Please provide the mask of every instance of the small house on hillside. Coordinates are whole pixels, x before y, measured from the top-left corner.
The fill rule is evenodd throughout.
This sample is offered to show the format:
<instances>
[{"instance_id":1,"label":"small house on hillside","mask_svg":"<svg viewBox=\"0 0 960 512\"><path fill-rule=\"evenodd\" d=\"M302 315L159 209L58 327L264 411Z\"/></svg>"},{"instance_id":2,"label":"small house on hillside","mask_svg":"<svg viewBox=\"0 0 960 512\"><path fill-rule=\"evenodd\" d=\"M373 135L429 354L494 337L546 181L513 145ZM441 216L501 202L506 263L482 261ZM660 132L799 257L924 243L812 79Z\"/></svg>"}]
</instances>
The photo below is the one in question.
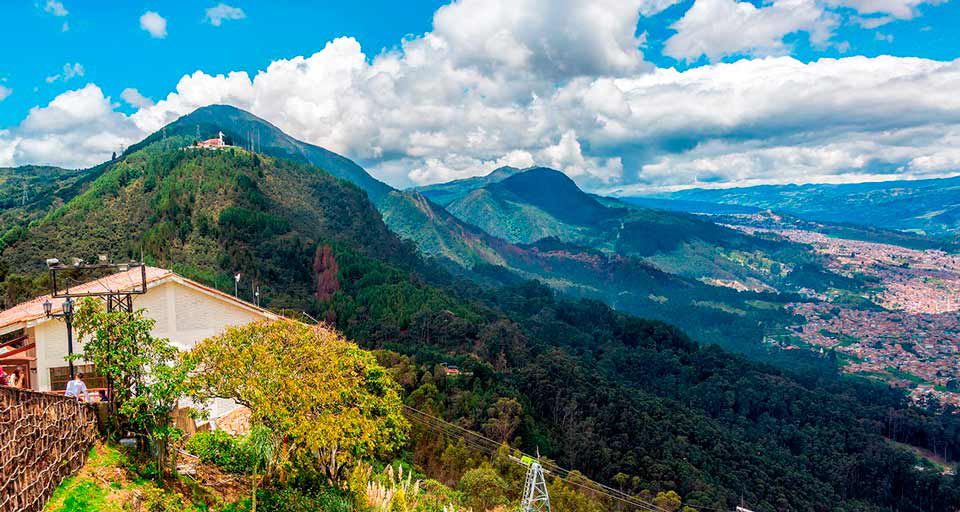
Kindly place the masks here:
<instances>
[{"instance_id":1,"label":"small house on hillside","mask_svg":"<svg viewBox=\"0 0 960 512\"><path fill-rule=\"evenodd\" d=\"M146 315L157 321L153 332L154 336L167 338L180 350L188 350L203 339L218 334L228 327L266 319L277 319L277 315L233 296L183 277L169 270L146 266L147 289L143 295L133 295L133 308L146 310ZM0 343L0 364L7 373L17 369L25 370L25 387L40 391L63 391L69 378L69 370L65 358L68 352L66 326L61 318L47 316L43 305L47 300L52 303L52 314L61 313L64 300L45 295L0 312L0 336L7 341ZM128 271L111 275L71 288L72 293L99 290L130 290L141 285L141 268L133 268ZM88 388L103 388L106 384L92 365L79 361L75 363L77 371L84 373ZM75 341L74 353L82 353L82 341Z\"/></svg>"}]
</instances>

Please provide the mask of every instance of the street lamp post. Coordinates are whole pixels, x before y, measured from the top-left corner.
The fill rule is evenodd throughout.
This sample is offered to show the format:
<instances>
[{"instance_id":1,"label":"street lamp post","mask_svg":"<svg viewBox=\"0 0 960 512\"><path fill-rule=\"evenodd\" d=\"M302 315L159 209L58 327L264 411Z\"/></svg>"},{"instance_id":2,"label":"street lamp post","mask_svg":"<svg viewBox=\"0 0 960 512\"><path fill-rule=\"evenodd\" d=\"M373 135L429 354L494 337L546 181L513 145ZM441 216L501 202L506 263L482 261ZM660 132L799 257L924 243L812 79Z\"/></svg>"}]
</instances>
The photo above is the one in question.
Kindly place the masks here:
<instances>
[{"instance_id":1,"label":"street lamp post","mask_svg":"<svg viewBox=\"0 0 960 512\"><path fill-rule=\"evenodd\" d=\"M45 315L49 318L63 318L66 324L67 332L68 354L68 363L70 380L75 379L75 370L73 360L73 345L72 324L74 312L74 302L72 298L68 296L62 304L62 313L56 314L52 313L52 303L48 300L43 303L43 308Z\"/></svg>"}]
</instances>

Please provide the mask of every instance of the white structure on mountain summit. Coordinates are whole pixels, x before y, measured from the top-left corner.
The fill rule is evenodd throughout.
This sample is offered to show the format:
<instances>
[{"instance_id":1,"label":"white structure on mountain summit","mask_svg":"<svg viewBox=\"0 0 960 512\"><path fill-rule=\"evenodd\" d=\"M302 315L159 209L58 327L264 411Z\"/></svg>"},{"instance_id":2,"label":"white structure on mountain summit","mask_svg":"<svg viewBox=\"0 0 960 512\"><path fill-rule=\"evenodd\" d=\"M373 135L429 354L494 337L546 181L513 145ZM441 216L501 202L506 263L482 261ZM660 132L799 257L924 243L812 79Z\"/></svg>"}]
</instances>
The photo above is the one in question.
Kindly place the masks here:
<instances>
[{"instance_id":1,"label":"white structure on mountain summit","mask_svg":"<svg viewBox=\"0 0 960 512\"><path fill-rule=\"evenodd\" d=\"M216 150L223 149L229 147L231 147L224 142L224 133L221 131L218 132L218 137L196 142L196 148L203 149L207 149Z\"/></svg>"}]
</instances>

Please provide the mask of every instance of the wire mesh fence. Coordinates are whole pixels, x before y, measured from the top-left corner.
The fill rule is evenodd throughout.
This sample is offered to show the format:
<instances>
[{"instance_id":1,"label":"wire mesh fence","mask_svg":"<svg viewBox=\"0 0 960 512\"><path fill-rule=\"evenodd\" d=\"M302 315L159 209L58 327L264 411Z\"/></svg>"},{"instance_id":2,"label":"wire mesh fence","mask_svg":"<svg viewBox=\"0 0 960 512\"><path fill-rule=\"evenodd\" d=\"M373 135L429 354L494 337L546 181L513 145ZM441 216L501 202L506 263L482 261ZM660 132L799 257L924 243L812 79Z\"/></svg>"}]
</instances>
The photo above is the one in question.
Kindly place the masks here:
<instances>
[{"instance_id":1,"label":"wire mesh fence","mask_svg":"<svg viewBox=\"0 0 960 512\"><path fill-rule=\"evenodd\" d=\"M94 408L73 398L8 387L0 387L0 512L39 512L58 485L82 466L97 434L97 420Z\"/></svg>"}]
</instances>

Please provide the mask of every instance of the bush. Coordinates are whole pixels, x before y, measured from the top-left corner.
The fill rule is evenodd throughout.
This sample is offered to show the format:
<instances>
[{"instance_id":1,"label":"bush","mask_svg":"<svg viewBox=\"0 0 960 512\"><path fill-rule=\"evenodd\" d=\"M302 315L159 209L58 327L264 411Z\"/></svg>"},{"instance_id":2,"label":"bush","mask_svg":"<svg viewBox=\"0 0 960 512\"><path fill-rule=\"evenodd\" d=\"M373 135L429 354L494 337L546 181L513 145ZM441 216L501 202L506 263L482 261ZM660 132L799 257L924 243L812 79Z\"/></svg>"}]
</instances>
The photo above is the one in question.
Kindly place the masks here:
<instances>
[{"instance_id":1,"label":"bush","mask_svg":"<svg viewBox=\"0 0 960 512\"><path fill-rule=\"evenodd\" d=\"M239 439L225 432L218 430L207 432L199 432L190 437L186 444L187 451L199 457L202 462L216 465L229 473L241 474L246 473L249 465L247 458L240 444Z\"/></svg>"},{"instance_id":2,"label":"bush","mask_svg":"<svg viewBox=\"0 0 960 512\"><path fill-rule=\"evenodd\" d=\"M351 512L355 509L351 506L351 500L332 489L327 489L314 495L302 491L292 487L284 487L279 489L264 490L258 491L258 511L285 512L313 512L317 511L332 512ZM247 512L251 509L249 497L223 508L223 512Z\"/></svg>"}]
</instances>

